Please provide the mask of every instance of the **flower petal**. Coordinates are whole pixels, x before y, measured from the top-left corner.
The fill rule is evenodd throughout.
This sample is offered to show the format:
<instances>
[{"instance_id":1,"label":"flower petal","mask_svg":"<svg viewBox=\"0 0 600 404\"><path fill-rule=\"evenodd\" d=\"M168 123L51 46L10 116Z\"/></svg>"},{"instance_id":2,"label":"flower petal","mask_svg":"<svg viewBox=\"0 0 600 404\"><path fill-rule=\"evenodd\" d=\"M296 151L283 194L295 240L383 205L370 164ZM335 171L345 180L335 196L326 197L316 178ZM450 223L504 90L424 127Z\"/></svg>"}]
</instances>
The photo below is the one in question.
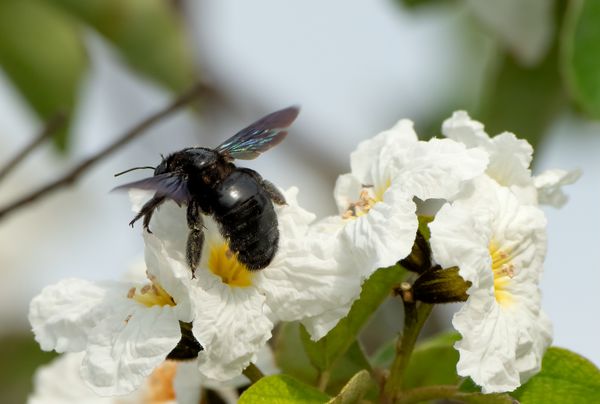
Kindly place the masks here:
<instances>
[{"instance_id":1,"label":"flower petal","mask_svg":"<svg viewBox=\"0 0 600 404\"><path fill-rule=\"evenodd\" d=\"M456 313L452 321L453 326L461 333L462 339L455 344L455 348L459 351L460 357L457 367L457 371L460 376L470 376L476 384L481 385L483 393L489 393L511 391L520 385L519 373L514 364L518 330L514 325L514 319L505 312L496 304L493 293L485 290L478 290L470 294L469 298L460 311Z\"/></svg>"},{"instance_id":2,"label":"flower petal","mask_svg":"<svg viewBox=\"0 0 600 404\"><path fill-rule=\"evenodd\" d=\"M573 184L581 177L581 170L575 170L569 171L557 169L553 169L545 171L533 178L534 185L538 192L538 203L549 205L558 208L562 207L567 202L568 198L562 190L561 187L565 185Z\"/></svg>"},{"instance_id":3,"label":"flower petal","mask_svg":"<svg viewBox=\"0 0 600 404\"><path fill-rule=\"evenodd\" d=\"M423 200L434 198L440 198L449 199L458 193L463 182L481 175L485 170L488 163L488 156L484 151L477 149L468 149L462 144L449 139L432 139L427 142L419 141L410 149L410 153L397 159L396 165L400 167L399 172L392 182L399 183L404 191Z\"/></svg>"},{"instance_id":4,"label":"flower petal","mask_svg":"<svg viewBox=\"0 0 600 404\"><path fill-rule=\"evenodd\" d=\"M85 349L88 338L96 326L107 314L107 306L114 296L120 294L124 297L127 293L127 285L115 283L100 284L78 279L66 279L58 283L44 288L41 293L31 301L29 311L29 320L37 341L43 350L55 350L60 353L81 351Z\"/></svg>"},{"instance_id":5,"label":"flower petal","mask_svg":"<svg viewBox=\"0 0 600 404\"><path fill-rule=\"evenodd\" d=\"M413 123L409 120L404 119L399 121L390 129L382 132L370 139L362 141L354 152L351 153L350 160L351 170L360 183L378 186L373 180L379 178L386 177L386 172L390 166L389 162L393 157L406 152L410 145L416 143L418 139L413 127Z\"/></svg>"},{"instance_id":6,"label":"flower petal","mask_svg":"<svg viewBox=\"0 0 600 404\"><path fill-rule=\"evenodd\" d=\"M411 196L401 191L398 186L393 185L388 188L384 195L383 201L377 203L370 209L368 213L355 219L348 221L342 232L342 240L346 244L345 249L355 263L355 267L360 269L360 274L367 277L379 268L391 266L408 255L412 248L418 226L418 221L415 213L416 207Z\"/></svg>"},{"instance_id":7,"label":"flower petal","mask_svg":"<svg viewBox=\"0 0 600 404\"><path fill-rule=\"evenodd\" d=\"M181 334L179 322L173 306L156 306L148 307L129 299L124 299L118 310L108 317L101 321L90 336L86 355L82 363L82 377L96 393L103 396L125 394L133 391L138 388L152 371L161 364L181 339Z\"/></svg>"},{"instance_id":8,"label":"flower petal","mask_svg":"<svg viewBox=\"0 0 600 404\"><path fill-rule=\"evenodd\" d=\"M195 280L196 287L192 288L193 298L196 303L193 333L195 337L204 348L198 356L200 372L206 377L218 381L226 381L238 376L249 363L256 360L256 355L271 336L271 331L274 325L270 319L271 315L269 308L265 304L265 296L259 294L255 288L249 287L231 287L223 283L219 277L207 271L199 271Z\"/></svg>"}]
</instances>

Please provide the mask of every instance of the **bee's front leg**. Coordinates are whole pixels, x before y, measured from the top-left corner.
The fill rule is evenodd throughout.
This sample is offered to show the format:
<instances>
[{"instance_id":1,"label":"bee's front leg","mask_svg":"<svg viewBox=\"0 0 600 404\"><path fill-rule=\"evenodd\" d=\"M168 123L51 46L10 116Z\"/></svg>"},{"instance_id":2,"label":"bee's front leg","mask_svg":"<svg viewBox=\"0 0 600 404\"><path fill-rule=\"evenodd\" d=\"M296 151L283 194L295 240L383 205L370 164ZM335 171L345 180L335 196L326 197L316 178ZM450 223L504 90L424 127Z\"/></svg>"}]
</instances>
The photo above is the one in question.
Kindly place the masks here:
<instances>
[{"instance_id":1,"label":"bee's front leg","mask_svg":"<svg viewBox=\"0 0 600 404\"><path fill-rule=\"evenodd\" d=\"M138 220L143 217L143 225L144 229L151 233L152 233L149 228L150 221L154 212L159 206L161 204L165 201L166 196L156 196L156 195L145 203L141 209L138 213L129 224L129 225L133 227L134 223Z\"/></svg>"},{"instance_id":2,"label":"bee's front leg","mask_svg":"<svg viewBox=\"0 0 600 404\"><path fill-rule=\"evenodd\" d=\"M193 199L189 201L187 209L187 221L189 232L186 247L186 260L192 272L192 277L195 277L194 273L200 262L204 238L204 234L203 230L204 226L201 211L197 203Z\"/></svg>"}]
</instances>

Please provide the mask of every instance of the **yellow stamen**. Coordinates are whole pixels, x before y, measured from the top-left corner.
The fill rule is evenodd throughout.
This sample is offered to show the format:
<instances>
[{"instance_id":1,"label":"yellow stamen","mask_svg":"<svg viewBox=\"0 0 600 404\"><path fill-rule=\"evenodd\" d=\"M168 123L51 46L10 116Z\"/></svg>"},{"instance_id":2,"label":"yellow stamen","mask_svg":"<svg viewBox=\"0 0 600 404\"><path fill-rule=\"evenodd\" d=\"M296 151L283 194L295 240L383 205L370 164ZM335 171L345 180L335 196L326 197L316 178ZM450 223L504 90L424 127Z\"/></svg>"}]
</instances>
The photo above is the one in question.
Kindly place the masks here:
<instances>
[{"instance_id":1,"label":"yellow stamen","mask_svg":"<svg viewBox=\"0 0 600 404\"><path fill-rule=\"evenodd\" d=\"M151 284L146 284L138 291L136 287L132 287L127 293L127 297L136 301L148 307L157 306L175 306L176 304L172 297L157 283L155 277L148 275Z\"/></svg>"},{"instance_id":2,"label":"yellow stamen","mask_svg":"<svg viewBox=\"0 0 600 404\"><path fill-rule=\"evenodd\" d=\"M220 277L224 283L232 287L247 287L252 285L252 273L243 264L238 261L237 257L238 256L231 251L226 243L223 243L211 246L208 264L209 270Z\"/></svg>"},{"instance_id":3,"label":"yellow stamen","mask_svg":"<svg viewBox=\"0 0 600 404\"><path fill-rule=\"evenodd\" d=\"M371 185L364 185L360 192L358 201L350 203L346 211L342 215L342 219L355 219L368 213L371 208L377 203L383 201L383 196L385 192L391 184L391 180L389 178L385 183L383 187L375 187Z\"/></svg>"},{"instance_id":4,"label":"yellow stamen","mask_svg":"<svg viewBox=\"0 0 600 404\"><path fill-rule=\"evenodd\" d=\"M492 240L489 245L489 250L492 261L492 270L494 278L494 288L496 301L503 306L507 306L513 303L513 298L510 292L506 290L511 280L515 275L516 268L512 262L513 257L510 250L505 249L501 249L496 241Z\"/></svg>"}]
</instances>

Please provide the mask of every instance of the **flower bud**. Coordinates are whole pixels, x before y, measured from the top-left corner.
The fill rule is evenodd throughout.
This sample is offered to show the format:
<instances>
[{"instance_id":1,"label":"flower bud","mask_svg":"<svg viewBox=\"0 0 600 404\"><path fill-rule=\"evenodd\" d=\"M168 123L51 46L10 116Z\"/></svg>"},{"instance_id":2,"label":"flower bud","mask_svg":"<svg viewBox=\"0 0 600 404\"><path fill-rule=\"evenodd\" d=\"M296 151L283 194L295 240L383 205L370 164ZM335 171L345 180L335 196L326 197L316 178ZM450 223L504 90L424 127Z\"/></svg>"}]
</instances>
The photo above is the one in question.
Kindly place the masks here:
<instances>
[{"instance_id":1,"label":"flower bud","mask_svg":"<svg viewBox=\"0 0 600 404\"><path fill-rule=\"evenodd\" d=\"M439 266L436 266L422 273L413 284L413 291L414 299L427 303L449 303L466 301L468 297L467 291L471 284L470 282L464 280L459 274L459 267L453 267L444 269Z\"/></svg>"},{"instance_id":2,"label":"flower bud","mask_svg":"<svg viewBox=\"0 0 600 404\"><path fill-rule=\"evenodd\" d=\"M417 231L416 237L412 249L411 254L399 262L405 269L418 273L422 273L431 268L431 253L429 245L427 241L420 231Z\"/></svg>"},{"instance_id":3,"label":"flower bud","mask_svg":"<svg viewBox=\"0 0 600 404\"><path fill-rule=\"evenodd\" d=\"M180 321L180 327L182 336L176 347L168 354L167 359L174 360L188 360L195 359L203 348L199 342L197 341L192 332L192 323L188 323Z\"/></svg>"}]
</instances>

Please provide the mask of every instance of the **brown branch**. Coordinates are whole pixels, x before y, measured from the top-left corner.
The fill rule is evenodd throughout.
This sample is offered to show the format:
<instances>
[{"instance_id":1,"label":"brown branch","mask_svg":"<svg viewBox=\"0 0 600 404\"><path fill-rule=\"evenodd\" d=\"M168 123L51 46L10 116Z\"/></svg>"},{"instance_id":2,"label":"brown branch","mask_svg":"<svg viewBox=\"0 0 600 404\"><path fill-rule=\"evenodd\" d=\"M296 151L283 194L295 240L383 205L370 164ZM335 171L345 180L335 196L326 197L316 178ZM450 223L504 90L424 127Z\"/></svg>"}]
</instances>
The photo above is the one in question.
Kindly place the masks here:
<instances>
[{"instance_id":1,"label":"brown branch","mask_svg":"<svg viewBox=\"0 0 600 404\"><path fill-rule=\"evenodd\" d=\"M117 150L136 138L158 122L192 101L196 98L205 93L211 91L205 84L199 83L180 95L170 104L163 109L151 115L126 132L115 141L107 146L96 154L84 160L63 176L43 186L37 190L11 203L0 210L0 221L8 214L20 209L41 198L63 187L74 184L82 175L94 165Z\"/></svg>"},{"instance_id":2,"label":"brown branch","mask_svg":"<svg viewBox=\"0 0 600 404\"><path fill-rule=\"evenodd\" d=\"M61 128L66 123L66 114L63 112L59 112L49 119L44 125L44 126L37 136L8 162L4 167L0 169L0 182L22 161L33 151L53 135L55 131Z\"/></svg>"}]
</instances>

